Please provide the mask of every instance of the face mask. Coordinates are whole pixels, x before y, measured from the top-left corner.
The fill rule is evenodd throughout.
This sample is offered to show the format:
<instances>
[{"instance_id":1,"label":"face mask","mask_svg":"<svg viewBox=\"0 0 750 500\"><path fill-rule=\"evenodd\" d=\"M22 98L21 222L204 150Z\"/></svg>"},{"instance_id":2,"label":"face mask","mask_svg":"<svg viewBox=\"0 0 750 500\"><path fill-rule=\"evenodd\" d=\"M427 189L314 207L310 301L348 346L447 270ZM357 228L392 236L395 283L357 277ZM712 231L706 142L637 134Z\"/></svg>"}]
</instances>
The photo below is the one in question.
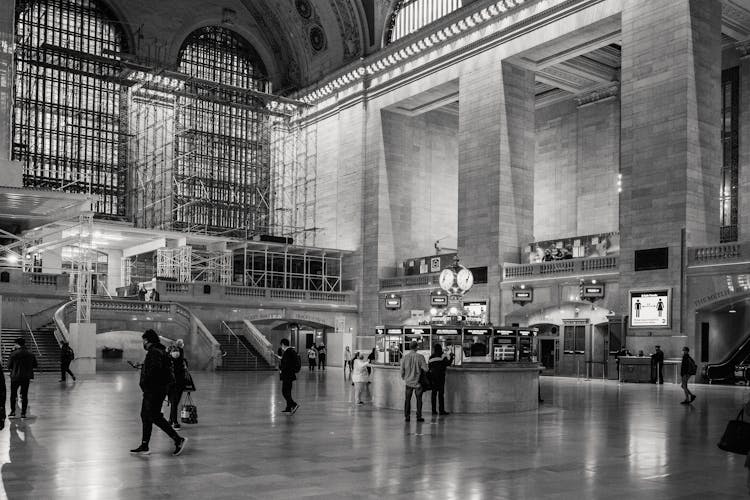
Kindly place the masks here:
<instances>
[{"instance_id":1,"label":"face mask","mask_svg":"<svg viewBox=\"0 0 750 500\"><path fill-rule=\"evenodd\" d=\"M171 357L177 359L175 358L179 358L179 353L178 351L175 351L171 352Z\"/></svg>"},{"instance_id":2,"label":"face mask","mask_svg":"<svg viewBox=\"0 0 750 500\"><path fill-rule=\"evenodd\" d=\"M143 347L145 351L148 351L148 344L144 342Z\"/></svg>"}]
</instances>

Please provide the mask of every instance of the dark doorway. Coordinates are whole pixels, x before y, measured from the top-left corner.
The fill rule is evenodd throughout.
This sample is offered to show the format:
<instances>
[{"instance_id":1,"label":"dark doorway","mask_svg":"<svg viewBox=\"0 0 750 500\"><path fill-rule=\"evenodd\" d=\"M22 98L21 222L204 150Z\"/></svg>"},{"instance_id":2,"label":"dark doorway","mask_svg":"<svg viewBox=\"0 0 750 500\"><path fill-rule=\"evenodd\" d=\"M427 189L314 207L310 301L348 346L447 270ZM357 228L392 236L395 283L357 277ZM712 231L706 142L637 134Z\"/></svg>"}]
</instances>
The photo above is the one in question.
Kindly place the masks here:
<instances>
[{"instance_id":1,"label":"dark doorway","mask_svg":"<svg viewBox=\"0 0 750 500\"><path fill-rule=\"evenodd\" d=\"M540 356L540 360L545 369L545 372L550 371L553 375L556 365L556 349L557 339L540 339L539 342Z\"/></svg>"}]
</instances>

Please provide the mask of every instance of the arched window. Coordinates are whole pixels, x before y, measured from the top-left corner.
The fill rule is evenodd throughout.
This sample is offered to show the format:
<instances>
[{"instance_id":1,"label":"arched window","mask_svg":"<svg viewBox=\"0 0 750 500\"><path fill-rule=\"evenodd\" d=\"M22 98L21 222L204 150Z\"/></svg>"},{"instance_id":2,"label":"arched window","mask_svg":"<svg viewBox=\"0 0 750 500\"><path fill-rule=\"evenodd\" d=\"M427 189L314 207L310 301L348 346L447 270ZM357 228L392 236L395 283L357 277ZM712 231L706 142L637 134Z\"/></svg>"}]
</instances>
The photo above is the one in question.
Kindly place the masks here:
<instances>
[{"instance_id":1,"label":"arched window","mask_svg":"<svg viewBox=\"0 0 750 500\"><path fill-rule=\"evenodd\" d=\"M266 70L259 56L248 42L235 33L221 27L211 26L194 31L184 43L179 54L179 71L196 79L185 81L187 96L178 97L175 130L176 139L174 185L174 228L180 230L195 230L230 233L237 230L253 234L267 231L269 208L270 163L268 115L263 102L246 90L267 91Z\"/></svg>"},{"instance_id":2,"label":"arched window","mask_svg":"<svg viewBox=\"0 0 750 500\"><path fill-rule=\"evenodd\" d=\"M113 15L97 0L18 0L16 11L15 86L12 156L23 164L23 186L78 192L91 192L100 198L94 207L98 213L117 217L125 215L126 169L118 153L120 145L119 102L120 85L114 82L119 71L103 55L128 51L123 34Z\"/></svg>"},{"instance_id":3,"label":"arched window","mask_svg":"<svg viewBox=\"0 0 750 500\"><path fill-rule=\"evenodd\" d=\"M400 0L397 4L392 13L389 24L386 31L385 38L386 45L417 31L425 26L462 7L462 0Z\"/></svg>"}]
</instances>

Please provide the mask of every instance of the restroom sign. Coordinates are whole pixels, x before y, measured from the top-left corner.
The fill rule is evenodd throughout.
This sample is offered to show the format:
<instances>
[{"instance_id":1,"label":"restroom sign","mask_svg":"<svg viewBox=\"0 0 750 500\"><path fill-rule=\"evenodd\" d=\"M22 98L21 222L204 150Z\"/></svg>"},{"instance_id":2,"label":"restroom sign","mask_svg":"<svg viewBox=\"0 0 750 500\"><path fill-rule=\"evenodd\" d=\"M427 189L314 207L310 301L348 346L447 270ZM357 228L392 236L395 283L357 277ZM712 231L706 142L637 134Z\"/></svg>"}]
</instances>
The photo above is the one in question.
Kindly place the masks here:
<instances>
[{"instance_id":1,"label":"restroom sign","mask_svg":"<svg viewBox=\"0 0 750 500\"><path fill-rule=\"evenodd\" d=\"M630 327L635 328L643 327L644 328L670 328L671 294L669 289L656 289L652 290L630 290Z\"/></svg>"}]
</instances>

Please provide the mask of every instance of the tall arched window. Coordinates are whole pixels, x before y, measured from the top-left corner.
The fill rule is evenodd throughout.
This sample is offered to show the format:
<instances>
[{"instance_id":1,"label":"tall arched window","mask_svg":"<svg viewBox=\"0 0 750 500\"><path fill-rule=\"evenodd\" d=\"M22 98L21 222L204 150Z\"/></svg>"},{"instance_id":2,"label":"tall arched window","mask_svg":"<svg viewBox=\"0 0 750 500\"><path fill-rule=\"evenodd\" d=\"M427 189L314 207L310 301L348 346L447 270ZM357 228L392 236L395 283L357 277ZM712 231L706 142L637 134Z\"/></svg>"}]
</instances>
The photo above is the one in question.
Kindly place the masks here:
<instances>
[{"instance_id":1,"label":"tall arched window","mask_svg":"<svg viewBox=\"0 0 750 500\"><path fill-rule=\"evenodd\" d=\"M396 5L392 13L385 35L385 43L387 44L397 40L417 31L423 27L458 9L462 6L462 0L400 0Z\"/></svg>"},{"instance_id":2,"label":"tall arched window","mask_svg":"<svg viewBox=\"0 0 750 500\"><path fill-rule=\"evenodd\" d=\"M126 169L118 153L120 146L119 101L120 85L114 82L119 70L104 55L127 51L125 39L113 15L97 0L18 0L16 7L15 88L13 124L13 158L23 163L23 186L78 192L91 192L100 198L94 209L101 214L118 217L125 215Z\"/></svg>"},{"instance_id":3,"label":"tall arched window","mask_svg":"<svg viewBox=\"0 0 750 500\"><path fill-rule=\"evenodd\" d=\"M178 98L175 129L176 140L174 186L175 229L231 233L237 230L251 234L267 232L269 209L270 161L268 115L263 102L246 90L267 91L266 71L261 59L249 43L235 33L221 27L211 26L194 31L184 43L179 54L179 71L196 79L186 81L186 95Z\"/></svg>"}]
</instances>

